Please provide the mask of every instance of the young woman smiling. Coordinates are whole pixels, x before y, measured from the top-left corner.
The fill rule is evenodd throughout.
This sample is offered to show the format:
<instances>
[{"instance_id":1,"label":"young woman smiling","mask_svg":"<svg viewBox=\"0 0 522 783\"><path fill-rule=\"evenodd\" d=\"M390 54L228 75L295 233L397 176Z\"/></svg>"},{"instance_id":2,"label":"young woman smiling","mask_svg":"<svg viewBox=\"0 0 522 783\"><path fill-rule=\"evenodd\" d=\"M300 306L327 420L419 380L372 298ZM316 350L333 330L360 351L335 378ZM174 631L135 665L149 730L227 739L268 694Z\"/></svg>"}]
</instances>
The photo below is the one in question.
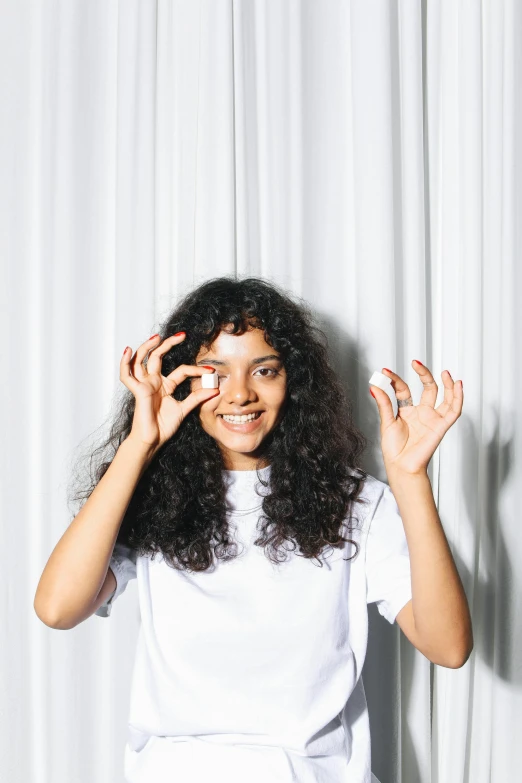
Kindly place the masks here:
<instances>
[{"instance_id":1,"label":"young woman smiling","mask_svg":"<svg viewBox=\"0 0 522 783\"><path fill-rule=\"evenodd\" d=\"M406 384L395 375L394 387L401 399L397 421L391 422L388 396L378 389L386 462L404 517L389 486L366 473L359 465L367 441L351 420L351 406L329 361L326 343L307 306L264 279L225 277L210 280L186 295L156 334L133 352L127 347L120 362L120 379L127 389L107 440L92 455L93 474L72 499L85 501L52 553L38 585L34 606L39 618L50 627L70 630L93 614L109 618L113 604L131 579L137 578L141 624L134 669L127 741L124 756L125 778L130 783L165 783L171 781L371 783L370 729L361 672L365 657L368 632L367 604L373 601L390 624L399 617L404 632L422 652L441 665L461 665L470 638L452 561L442 559L425 483L416 480L418 458L430 458L420 423L415 444L406 444L407 469L401 472L397 444L403 437L406 418L416 416ZM418 597L416 621L426 617L426 632L418 633L412 619L412 575ZM217 373L218 389L201 388L202 375ZM409 541L415 547L416 571L410 565Z\"/></svg>"}]
</instances>

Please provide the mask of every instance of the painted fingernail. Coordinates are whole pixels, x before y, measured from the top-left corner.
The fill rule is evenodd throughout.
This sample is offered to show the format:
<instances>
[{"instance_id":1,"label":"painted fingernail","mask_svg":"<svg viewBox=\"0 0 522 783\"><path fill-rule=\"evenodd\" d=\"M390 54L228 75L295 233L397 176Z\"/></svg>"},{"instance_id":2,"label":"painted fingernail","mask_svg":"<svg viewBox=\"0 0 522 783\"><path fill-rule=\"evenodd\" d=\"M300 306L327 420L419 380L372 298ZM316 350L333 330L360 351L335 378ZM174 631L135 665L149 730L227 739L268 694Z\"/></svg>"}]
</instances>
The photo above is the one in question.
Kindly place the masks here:
<instances>
[{"instance_id":1,"label":"painted fingernail","mask_svg":"<svg viewBox=\"0 0 522 783\"><path fill-rule=\"evenodd\" d=\"M176 336L183 335L186 333L182 331L179 332L174 334L173 336Z\"/></svg>"},{"instance_id":2,"label":"painted fingernail","mask_svg":"<svg viewBox=\"0 0 522 783\"><path fill-rule=\"evenodd\" d=\"M153 335L150 337L149 336L149 340L150 340L160 335L156 334L155 334Z\"/></svg>"},{"instance_id":3,"label":"painted fingernail","mask_svg":"<svg viewBox=\"0 0 522 783\"><path fill-rule=\"evenodd\" d=\"M127 346L124 350L123 355L125 355L129 347Z\"/></svg>"},{"instance_id":4,"label":"painted fingernail","mask_svg":"<svg viewBox=\"0 0 522 783\"><path fill-rule=\"evenodd\" d=\"M370 387L370 393L372 396L372 398L373 396L376 400L375 395Z\"/></svg>"},{"instance_id":5,"label":"painted fingernail","mask_svg":"<svg viewBox=\"0 0 522 783\"><path fill-rule=\"evenodd\" d=\"M210 366L202 365L202 367L205 367L203 368L214 370L215 368Z\"/></svg>"},{"instance_id":6,"label":"painted fingernail","mask_svg":"<svg viewBox=\"0 0 522 783\"><path fill-rule=\"evenodd\" d=\"M420 361L416 360L414 360L414 361L422 366L424 366Z\"/></svg>"},{"instance_id":7,"label":"painted fingernail","mask_svg":"<svg viewBox=\"0 0 522 783\"><path fill-rule=\"evenodd\" d=\"M388 372L392 373L393 375L392 371L387 368L382 368L384 369Z\"/></svg>"}]
</instances>

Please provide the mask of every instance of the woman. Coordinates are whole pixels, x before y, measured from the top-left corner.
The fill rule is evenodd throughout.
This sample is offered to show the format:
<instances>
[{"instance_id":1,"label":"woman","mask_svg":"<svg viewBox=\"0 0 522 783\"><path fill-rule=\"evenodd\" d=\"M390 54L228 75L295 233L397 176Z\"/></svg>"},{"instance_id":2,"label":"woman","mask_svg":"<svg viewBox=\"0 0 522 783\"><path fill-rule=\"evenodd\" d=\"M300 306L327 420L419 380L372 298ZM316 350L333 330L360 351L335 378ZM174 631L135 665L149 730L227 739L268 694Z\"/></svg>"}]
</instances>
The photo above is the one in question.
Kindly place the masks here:
<instances>
[{"instance_id":1,"label":"woman","mask_svg":"<svg viewBox=\"0 0 522 783\"><path fill-rule=\"evenodd\" d=\"M361 672L367 647L367 603L376 602L380 612L391 624L412 598L409 550L399 510L389 486L358 467L367 440L352 422L351 407L329 362L323 333L315 326L309 308L273 284L257 278L222 277L205 282L182 299L160 330L134 352L127 347L120 363L120 380L128 389L107 441L95 453L103 458L88 489L75 497L86 501L53 552L40 581L34 607L42 621L54 628L72 628L94 614L106 618L130 579L137 577L141 625L133 675L128 740L125 750L125 779L131 783L178 781L371 783L370 732ZM202 388L202 375L218 374L218 389Z\"/></svg>"}]
</instances>

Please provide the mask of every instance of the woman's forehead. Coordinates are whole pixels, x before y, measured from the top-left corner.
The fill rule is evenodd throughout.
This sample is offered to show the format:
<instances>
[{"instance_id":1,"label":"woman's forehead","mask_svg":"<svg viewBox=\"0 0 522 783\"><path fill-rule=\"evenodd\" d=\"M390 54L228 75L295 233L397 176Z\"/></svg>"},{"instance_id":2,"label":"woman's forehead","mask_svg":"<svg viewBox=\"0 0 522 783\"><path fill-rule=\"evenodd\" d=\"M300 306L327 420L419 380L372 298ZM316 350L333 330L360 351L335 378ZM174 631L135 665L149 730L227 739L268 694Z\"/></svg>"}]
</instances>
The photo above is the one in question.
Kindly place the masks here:
<instances>
[{"instance_id":1,"label":"woman's forehead","mask_svg":"<svg viewBox=\"0 0 522 783\"><path fill-rule=\"evenodd\" d=\"M259 357L263 354L268 354L278 357L278 352L264 340L264 332L260 329L252 329L239 335L239 334L234 335L222 330L217 336L211 345L207 347L202 346L198 354L198 360L205 356L215 358L223 361L232 360L240 360L246 358L252 359L254 354Z\"/></svg>"}]
</instances>

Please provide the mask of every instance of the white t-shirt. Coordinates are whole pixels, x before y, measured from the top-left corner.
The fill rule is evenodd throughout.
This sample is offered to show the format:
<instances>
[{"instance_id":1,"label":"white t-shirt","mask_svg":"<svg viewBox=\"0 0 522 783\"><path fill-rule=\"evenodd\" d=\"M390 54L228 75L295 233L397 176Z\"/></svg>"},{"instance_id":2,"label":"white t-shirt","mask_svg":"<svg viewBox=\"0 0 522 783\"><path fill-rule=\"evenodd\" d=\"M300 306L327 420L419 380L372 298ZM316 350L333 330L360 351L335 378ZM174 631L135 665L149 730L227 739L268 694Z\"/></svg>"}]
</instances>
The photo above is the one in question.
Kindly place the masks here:
<instances>
[{"instance_id":1,"label":"white t-shirt","mask_svg":"<svg viewBox=\"0 0 522 783\"><path fill-rule=\"evenodd\" d=\"M351 543L325 553L322 567L288 549L287 562L276 566L265 556L263 547L253 545L263 497L270 490L257 482L256 471L226 471L230 527L238 542L239 556L225 564L220 560L213 571L190 573L172 568L159 555L136 558L135 551L117 543L110 562L118 584L115 591L95 614L108 618L115 599L124 591L129 579L137 578L141 623L133 672L127 745L124 753L125 780L131 783L166 783L171 780L222 783L372 783L370 730L366 700L361 673L367 648L368 624L367 603L376 602L381 615L391 623L412 596L409 551L397 503L388 485L369 475L361 495L370 502L352 506L360 521L350 536L343 526L343 536L359 541L360 553L353 560L345 560L356 552ZM271 465L259 471L264 479L269 478Z\"/></svg>"}]
</instances>

